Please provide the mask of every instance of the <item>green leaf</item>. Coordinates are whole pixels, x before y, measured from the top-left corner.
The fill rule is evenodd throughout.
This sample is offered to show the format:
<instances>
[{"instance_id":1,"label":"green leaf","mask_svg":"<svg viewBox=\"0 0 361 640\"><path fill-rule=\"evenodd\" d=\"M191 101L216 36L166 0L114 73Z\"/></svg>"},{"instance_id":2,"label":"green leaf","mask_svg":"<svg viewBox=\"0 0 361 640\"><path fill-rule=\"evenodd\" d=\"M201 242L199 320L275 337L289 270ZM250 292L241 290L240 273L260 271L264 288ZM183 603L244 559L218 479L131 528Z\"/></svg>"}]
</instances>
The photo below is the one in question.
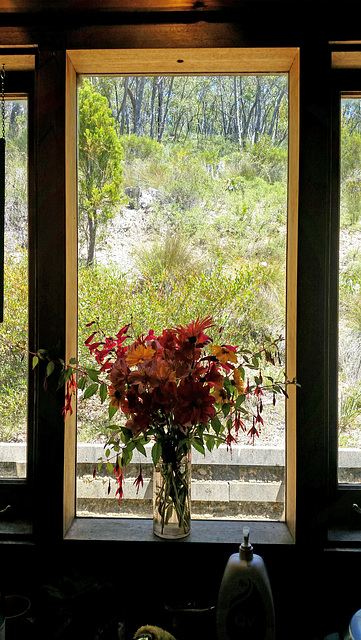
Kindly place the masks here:
<instances>
[{"instance_id":1,"label":"green leaf","mask_svg":"<svg viewBox=\"0 0 361 640\"><path fill-rule=\"evenodd\" d=\"M32 361L32 369L34 369L38 364L39 360L38 356L33 356Z\"/></svg>"},{"instance_id":2,"label":"green leaf","mask_svg":"<svg viewBox=\"0 0 361 640\"><path fill-rule=\"evenodd\" d=\"M107 464L107 469L110 474L113 474L114 470L114 467L112 463L108 461Z\"/></svg>"},{"instance_id":3,"label":"green leaf","mask_svg":"<svg viewBox=\"0 0 361 640\"><path fill-rule=\"evenodd\" d=\"M102 404L104 402L107 396L107 385L103 382L102 382L99 389L99 393L101 400Z\"/></svg>"},{"instance_id":4,"label":"green leaf","mask_svg":"<svg viewBox=\"0 0 361 640\"><path fill-rule=\"evenodd\" d=\"M123 465L124 467L128 465L132 458L133 453L132 448L127 446L127 447L124 448L122 454Z\"/></svg>"},{"instance_id":5,"label":"green leaf","mask_svg":"<svg viewBox=\"0 0 361 640\"><path fill-rule=\"evenodd\" d=\"M160 442L155 442L152 448L152 459L155 466L158 462L161 456L162 452L162 447Z\"/></svg>"},{"instance_id":6,"label":"green leaf","mask_svg":"<svg viewBox=\"0 0 361 640\"><path fill-rule=\"evenodd\" d=\"M58 380L57 390L58 390L63 387L66 381L65 378L65 372L64 370L60 372Z\"/></svg>"},{"instance_id":7,"label":"green leaf","mask_svg":"<svg viewBox=\"0 0 361 640\"><path fill-rule=\"evenodd\" d=\"M86 384L86 377L84 376L80 378L77 383L78 388L82 390L85 388Z\"/></svg>"},{"instance_id":8,"label":"green leaf","mask_svg":"<svg viewBox=\"0 0 361 640\"><path fill-rule=\"evenodd\" d=\"M87 387L87 388L84 393L84 397L85 399L89 398L97 392L98 388L98 384L94 383Z\"/></svg>"},{"instance_id":9,"label":"green leaf","mask_svg":"<svg viewBox=\"0 0 361 640\"><path fill-rule=\"evenodd\" d=\"M62 372L62 382L60 386L62 386L70 378L73 373L73 371L72 367L68 366L67 369L63 370ZM59 376L59 381L61 377L61 376Z\"/></svg>"},{"instance_id":10,"label":"green leaf","mask_svg":"<svg viewBox=\"0 0 361 640\"><path fill-rule=\"evenodd\" d=\"M98 382L98 373L97 371L93 369L89 369L88 372L88 374L89 378L95 382Z\"/></svg>"},{"instance_id":11,"label":"green leaf","mask_svg":"<svg viewBox=\"0 0 361 640\"><path fill-rule=\"evenodd\" d=\"M115 414L117 410L117 408L115 407L109 406L108 411L109 420L111 420Z\"/></svg>"},{"instance_id":12,"label":"green leaf","mask_svg":"<svg viewBox=\"0 0 361 640\"><path fill-rule=\"evenodd\" d=\"M77 359L76 358L72 358L69 360L69 364L75 364L77 363Z\"/></svg>"},{"instance_id":13,"label":"green leaf","mask_svg":"<svg viewBox=\"0 0 361 640\"><path fill-rule=\"evenodd\" d=\"M205 450L202 441L198 438L196 437L192 439L192 443L193 447L203 455L205 455Z\"/></svg>"},{"instance_id":14,"label":"green leaf","mask_svg":"<svg viewBox=\"0 0 361 640\"><path fill-rule=\"evenodd\" d=\"M127 429L126 427L122 427L121 430L121 439L124 444L127 444L132 438L132 434L131 430Z\"/></svg>"},{"instance_id":15,"label":"green leaf","mask_svg":"<svg viewBox=\"0 0 361 640\"><path fill-rule=\"evenodd\" d=\"M207 449L211 452L213 449L215 445L215 440L214 436L208 435L206 436L205 437L205 441Z\"/></svg>"},{"instance_id":16,"label":"green leaf","mask_svg":"<svg viewBox=\"0 0 361 640\"><path fill-rule=\"evenodd\" d=\"M222 411L225 418L228 414L229 414L231 406L229 403L224 403L222 407Z\"/></svg>"},{"instance_id":17,"label":"green leaf","mask_svg":"<svg viewBox=\"0 0 361 640\"><path fill-rule=\"evenodd\" d=\"M49 361L46 368L46 377L49 377L53 372L55 368L55 363L53 361Z\"/></svg>"},{"instance_id":18,"label":"green leaf","mask_svg":"<svg viewBox=\"0 0 361 640\"><path fill-rule=\"evenodd\" d=\"M135 441L135 445L137 450L143 455L146 457L146 451L143 444L139 441Z\"/></svg>"},{"instance_id":19,"label":"green leaf","mask_svg":"<svg viewBox=\"0 0 361 640\"><path fill-rule=\"evenodd\" d=\"M246 397L245 394L241 394L237 397L235 405L236 405L237 410L243 402L244 402Z\"/></svg>"},{"instance_id":20,"label":"green leaf","mask_svg":"<svg viewBox=\"0 0 361 640\"><path fill-rule=\"evenodd\" d=\"M211 423L212 427L218 436L222 428L222 425L218 417L216 415L211 421Z\"/></svg>"}]
</instances>

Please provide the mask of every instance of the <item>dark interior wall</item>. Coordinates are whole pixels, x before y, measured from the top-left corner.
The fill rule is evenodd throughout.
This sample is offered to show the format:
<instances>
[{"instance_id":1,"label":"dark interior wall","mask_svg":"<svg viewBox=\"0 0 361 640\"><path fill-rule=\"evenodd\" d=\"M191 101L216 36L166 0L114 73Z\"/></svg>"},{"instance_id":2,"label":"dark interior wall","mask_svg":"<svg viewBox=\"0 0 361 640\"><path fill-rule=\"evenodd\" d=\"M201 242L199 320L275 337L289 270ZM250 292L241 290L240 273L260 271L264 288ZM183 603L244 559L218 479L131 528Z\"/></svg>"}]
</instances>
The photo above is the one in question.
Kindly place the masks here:
<instances>
[{"instance_id":1,"label":"dark interior wall","mask_svg":"<svg viewBox=\"0 0 361 640\"><path fill-rule=\"evenodd\" d=\"M82 543L70 550L53 546L33 548L0 545L1 577L7 593L24 593L31 599L36 620L37 638L75 638L74 630L82 629L86 637L93 638L97 627L115 626L118 621L125 620L129 639L142 624L155 624L170 629L163 604L195 602L203 606L214 605L225 565L229 555L238 551L235 547L194 545L167 543L160 546L109 544L101 546ZM354 552L323 551L312 548L311 544L307 551L294 548L264 548L256 544L256 550L265 560L272 586L276 611L277 639L302 638L322 640L326 634L345 629L351 617L360 607L359 577L361 568L360 555ZM67 628L65 636L60 633L62 627ZM193 636L190 631L189 640L202 635Z\"/></svg>"},{"instance_id":2,"label":"dark interior wall","mask_svg":"<svg viewBox=\"0 0 361 640\"><path fill-rule=\"evenodd\" d=\"M63 3L55 14L44 1L42 13L31 11L0 13L0 46L38 45L43 61L55 51L60 57L67 48L270 46L295 46L301 48L301 135L303 152L300 161L300 239L298 332L299 336L299 379L303 380L298 403L298 426L299 446L297 516L299 533L295 545L257 545L255 550L263 556L268 568L275 598L279 638L319 638L344 626L349 618L361 605L359 583L361 556L356 549L326 549L325 536L313 537L314 523L328 505L328 456L327 359L328 347L326 295L329 264L326 240L329 233L330 97L330 40L355 40L360 36L357 20L352 19L359 2L249 2L236 3L210 11L203 8L181 12L148 12L94 11L94 3L81 2L81 9L71 9ZM170 600L201 600L214 605L221 578L228 556L238 550L233 544L133 543L47 542L47 522L43 517L41 543L0 542L0 579L6 593L22 592L31 595L45 637L55 637L60 624L71 616L76 623L94 629L93 622L125 616L133 633L138 624L164 621L163 602ZM57 98L39 83L36 88L43 109ZM310 474L303 461L316 456L319 462L312 467L318 472ZM309 377L309 365L316 352L320 353L313 377ZM44 491L49 501L53 490L45 482ZM36 511L42 511L41 501L37 500ZM51 204L50 189L45 200Z\"/></svg>"}]
</instances>

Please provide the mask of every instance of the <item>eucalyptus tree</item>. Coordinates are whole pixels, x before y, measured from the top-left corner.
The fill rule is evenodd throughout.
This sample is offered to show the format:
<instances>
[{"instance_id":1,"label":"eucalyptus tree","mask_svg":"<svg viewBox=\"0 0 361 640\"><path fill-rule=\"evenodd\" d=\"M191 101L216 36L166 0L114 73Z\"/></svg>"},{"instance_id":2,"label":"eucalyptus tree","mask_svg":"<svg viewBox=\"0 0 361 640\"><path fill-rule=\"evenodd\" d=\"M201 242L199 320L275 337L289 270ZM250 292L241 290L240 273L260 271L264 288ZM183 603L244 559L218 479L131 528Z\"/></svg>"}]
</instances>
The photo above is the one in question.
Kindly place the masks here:
<instances>
[{"instance_id":1,"label":"eucalyptus tree","mask_svg":"<svg viewBox=\"0 0 361 640\"><path fill-rule=\"evenodd\" d=\"M87 265L91 265L94 261L97 232L100 226L104 224L108 219L114 216L114 207L122 201L123 170L122 161L124 156L123 149L116 132L115 120L108 105L107 99L98 93L89 79L84 79L79 92L79 122L78 137L79 158L78 162L79 174L79 220L85 231L87 246Z\"/></svg>"}]
</instances>

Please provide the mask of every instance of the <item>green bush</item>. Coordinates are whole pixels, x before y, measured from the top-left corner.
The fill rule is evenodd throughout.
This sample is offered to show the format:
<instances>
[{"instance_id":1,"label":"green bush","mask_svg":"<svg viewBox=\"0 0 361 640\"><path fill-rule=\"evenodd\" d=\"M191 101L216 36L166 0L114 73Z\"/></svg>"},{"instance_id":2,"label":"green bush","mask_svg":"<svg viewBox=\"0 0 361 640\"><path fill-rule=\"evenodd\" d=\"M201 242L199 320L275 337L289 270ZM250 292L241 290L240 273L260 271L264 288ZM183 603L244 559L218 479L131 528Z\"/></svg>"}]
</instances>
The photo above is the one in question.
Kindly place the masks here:
<instances>
[{"instance_id":1,"label":"green bush","mask_svg":"<svg viewBox=\"0 0 361 640\"><path fill-rule=\"evenodd\" d=\"M135 134L131 134L127 135L121 135L119 139L124 150L125 162L131 162L136 159L144 160L150 157L160 159L164 156L165 150L163 144L162 144L151 138L144 136L138 136Z\"/></svg>"},{"instance_id":2,"label":"green bush","mask_svg":"<svg viewBox=\"0 0 361 640\"><path fill-rule=\"evenodd\" d=\"M20 251L16 258L12 256L6 256L4 268L4 321L0 326L0 347L1 357L0 380L0 413L1 417L0 434L0 441L22 437L26 439L27 409L27 360L24 356L22 347L27 345L28 337L28 274L27 251Z\"/></svg>"}]
</instances>

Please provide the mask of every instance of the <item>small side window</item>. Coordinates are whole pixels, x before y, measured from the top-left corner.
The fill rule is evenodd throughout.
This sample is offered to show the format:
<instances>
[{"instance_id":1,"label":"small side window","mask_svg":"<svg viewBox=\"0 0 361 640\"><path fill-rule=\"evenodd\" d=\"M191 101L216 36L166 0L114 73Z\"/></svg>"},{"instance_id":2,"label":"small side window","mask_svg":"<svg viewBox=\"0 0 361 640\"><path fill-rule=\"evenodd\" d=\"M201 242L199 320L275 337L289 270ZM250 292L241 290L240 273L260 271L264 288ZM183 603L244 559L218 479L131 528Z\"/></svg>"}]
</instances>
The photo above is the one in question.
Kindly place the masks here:
<instances>
[{"instance_id":1,"label":"small side window","mask_svg":"<svg viewBox=\"0 0 361 640\"><path fill-rule=\"evenodd\" d=\"M28 104L26 98L6 98L5 104L5 216L4 271L4 319L0 326L0 477L5 478L24 478L27 474L27 443L28 431L27 426L28 404L28 359L26 353L28 342L28 147Z\"/></svg>"}]
</instances>

